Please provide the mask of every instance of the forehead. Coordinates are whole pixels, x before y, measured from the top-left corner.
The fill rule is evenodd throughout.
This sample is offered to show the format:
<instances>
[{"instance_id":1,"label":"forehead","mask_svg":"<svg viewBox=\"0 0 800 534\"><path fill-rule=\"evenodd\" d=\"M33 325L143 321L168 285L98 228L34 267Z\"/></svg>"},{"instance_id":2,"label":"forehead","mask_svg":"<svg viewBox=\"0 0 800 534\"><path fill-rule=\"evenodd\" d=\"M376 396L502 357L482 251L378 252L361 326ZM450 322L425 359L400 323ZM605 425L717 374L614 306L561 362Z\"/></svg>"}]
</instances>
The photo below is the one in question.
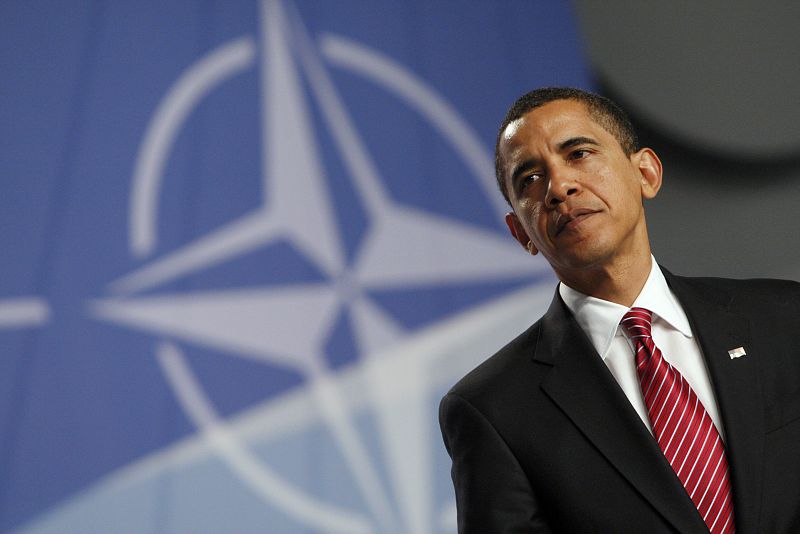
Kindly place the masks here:
<instances>
[{"instance_id":1,"label":"forehead","mask_svg":"<svg viewBox=\"0 0 800 534\"><path fill-rule=\"evenodd\" d=\"M501 141L501 147L507 154L515 149L532 144L556 145L572 137L587 136L600 137L599 141L607 141L609 137L614 138L603 127L593 120L585 104L574 100L557 100L535 108L518 119L509 123L503 133Z\"/></svg>"}]
</instances>

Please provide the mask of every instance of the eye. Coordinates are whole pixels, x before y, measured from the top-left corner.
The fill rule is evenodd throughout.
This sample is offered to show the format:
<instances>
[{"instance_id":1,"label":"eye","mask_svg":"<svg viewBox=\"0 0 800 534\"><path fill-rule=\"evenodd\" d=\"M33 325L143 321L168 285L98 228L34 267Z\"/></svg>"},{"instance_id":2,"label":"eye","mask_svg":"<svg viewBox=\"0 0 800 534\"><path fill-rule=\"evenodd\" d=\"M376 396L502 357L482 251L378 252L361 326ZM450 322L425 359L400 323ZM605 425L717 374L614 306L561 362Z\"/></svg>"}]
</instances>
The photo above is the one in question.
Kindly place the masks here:
<instances>
[{"instance_id":1,"label":"eye","mask_svg":"<svg viewBox=\"0 0 800 534\"><path fill-rule=\"evenodd\" d=\"M569 153L569 159L575 160L577 159L581 159L588 155L590 153L589 150L585 149L576 149Z\"/></svg>"},{"instance_id":2,"label":"eye","mask_svg":"<svg viewBox=\"0 0 800 534\"><path fill-rule=\"evenodd\" d=\"M524 176L520 182L520 185L523 189L536 182L544 175L540 172L533 172L525 176Z\"/></svg>"}]
</instances>

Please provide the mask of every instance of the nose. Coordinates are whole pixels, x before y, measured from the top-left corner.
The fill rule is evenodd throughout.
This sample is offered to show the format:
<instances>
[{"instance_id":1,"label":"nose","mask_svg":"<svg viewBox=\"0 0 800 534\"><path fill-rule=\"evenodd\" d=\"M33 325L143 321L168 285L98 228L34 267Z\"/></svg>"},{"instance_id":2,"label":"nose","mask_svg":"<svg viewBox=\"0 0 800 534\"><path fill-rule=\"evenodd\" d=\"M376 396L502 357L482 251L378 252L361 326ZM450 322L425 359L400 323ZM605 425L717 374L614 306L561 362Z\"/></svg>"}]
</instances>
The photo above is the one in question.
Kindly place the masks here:
<instances>
[{"instance_id":1,"label":"nose","mask_svg":"<svg viewBox=\"0 0 800 534\"><path fill-rule=\"evenodd\" d=\"M580 190L580 185L573 170L564 167L560 167L555 169L550 169L549 174L548 187L545 202L549 207L554 207L563 202L571 195L576 195Z\"/></svg>"}]
</instances>

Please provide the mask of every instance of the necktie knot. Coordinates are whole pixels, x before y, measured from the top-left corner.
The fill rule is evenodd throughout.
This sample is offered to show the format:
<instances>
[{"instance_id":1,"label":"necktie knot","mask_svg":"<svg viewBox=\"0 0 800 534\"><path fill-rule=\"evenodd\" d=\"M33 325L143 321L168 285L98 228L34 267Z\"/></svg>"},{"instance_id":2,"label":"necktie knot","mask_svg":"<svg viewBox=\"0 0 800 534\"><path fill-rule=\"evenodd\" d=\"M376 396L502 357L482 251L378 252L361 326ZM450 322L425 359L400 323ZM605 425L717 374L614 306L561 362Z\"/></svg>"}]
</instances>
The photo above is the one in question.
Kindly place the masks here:
<instances>
[{"instance_id":1,"label":"necktie knot","mask_svg":"<svg viewBox=\"0 0 800 534\"><path fill-rule=\"evenodd\" d=\"M647 338L651 338L652 311L643 308L635 307L629 310L623 317L620 323L634 342L640 342Z\"/></svg>"}]
</instances>

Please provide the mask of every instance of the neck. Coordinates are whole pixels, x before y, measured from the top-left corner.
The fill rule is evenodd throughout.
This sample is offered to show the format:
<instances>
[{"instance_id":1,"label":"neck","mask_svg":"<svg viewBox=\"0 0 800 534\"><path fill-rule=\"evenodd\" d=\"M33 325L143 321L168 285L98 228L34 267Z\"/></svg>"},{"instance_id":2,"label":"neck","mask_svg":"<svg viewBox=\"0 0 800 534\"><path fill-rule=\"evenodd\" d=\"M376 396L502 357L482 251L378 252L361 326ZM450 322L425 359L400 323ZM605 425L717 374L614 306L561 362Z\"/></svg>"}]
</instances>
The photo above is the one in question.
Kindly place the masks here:
<instances>
[{"instance_id":1,"label":"neck","mask_svg":"<svg viewBox=\"0 0 800 534\"><path fill-rule=\"evenodd\" d=\"M570 287L584 294L615 303L630 307L638 296L647 280L651 269L651 259L649 246L644 254L638 255L628 261L619 261L613 264L584 269L579 272L556 272L560 280Z\"/></svg>"}]
</instances>

